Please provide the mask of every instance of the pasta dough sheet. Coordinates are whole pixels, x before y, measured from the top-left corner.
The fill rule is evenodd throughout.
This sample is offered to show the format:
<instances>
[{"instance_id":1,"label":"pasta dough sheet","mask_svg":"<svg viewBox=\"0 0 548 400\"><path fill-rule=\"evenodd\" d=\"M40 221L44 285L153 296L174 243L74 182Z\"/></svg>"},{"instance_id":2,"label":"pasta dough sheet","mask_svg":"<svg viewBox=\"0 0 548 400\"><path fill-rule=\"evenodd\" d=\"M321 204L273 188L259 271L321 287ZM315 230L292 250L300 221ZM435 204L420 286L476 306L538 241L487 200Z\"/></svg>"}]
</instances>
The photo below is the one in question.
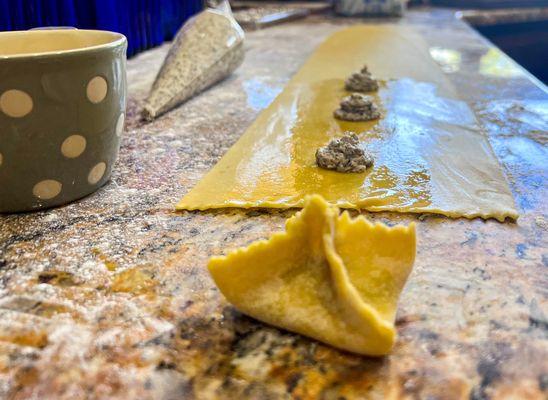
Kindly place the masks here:
<instances>
[{"instance_id":1,"label":"pasta dough sheet","mask_svg":"<svg viewBox=\"0 0 548 400\"><path fill-rule=\"evenodd\" d=\"M303 207L306 195L319 194L332 204L342 207L368 210L443 214L449 217L516 219L518 215L506 179L486 136L468 105L459 99L454 88L430 57L427 44L409 28L398 26L355 26L335 33L320 46L269 107L263 111L240 139L205 177L177 205L177 209L198 210L229 207L250 208L260 207L279 208ZM372 93L383 114L379 120L364 122L348 122L335 119L333 113L342 98L349 94L344 88L344 79L365 64L382 82L379 91ZM357 133L363 146L374 156L375 164L364 173L342 173L320 169L315 162L315 150L346 131Z\"/></svg>"}]
</instances>

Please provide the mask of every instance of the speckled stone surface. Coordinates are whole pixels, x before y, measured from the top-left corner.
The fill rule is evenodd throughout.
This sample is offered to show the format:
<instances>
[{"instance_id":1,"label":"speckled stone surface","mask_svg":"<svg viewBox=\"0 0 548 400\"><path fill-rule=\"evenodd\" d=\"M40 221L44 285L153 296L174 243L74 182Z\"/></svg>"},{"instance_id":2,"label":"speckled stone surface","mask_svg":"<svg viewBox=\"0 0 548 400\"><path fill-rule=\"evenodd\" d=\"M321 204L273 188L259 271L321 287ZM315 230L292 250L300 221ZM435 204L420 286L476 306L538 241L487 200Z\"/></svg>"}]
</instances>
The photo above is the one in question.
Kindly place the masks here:
<instances>
[{"instance_id":1,"label":"speckled stone surface","mask_svg":"<svg viewBox=\"0 0 548 400\"><path fill-rule=\"evenodd\" d=\"M447 73L489 132L491 142L508 175L522 217L515 223L457 220L421 215L367 214L370 218L390 223L418 221L419 244L415 268L403 293L397 320L399 339L392 355L379 359L350 355L300 336L269 327L237 313L219 294L205 268L209 256L263 238L280 229L292 211L255 211L173 212L174 204L208 171L279 91L317 45L332 32L357 20L317 17L247 34L245 62L235 75L150 124L139 123L139 111L168 46L152 50L128 61L129 101L127 116L128 125L111 182L90 197L62 208L37 213L0 216L0 399L78 399L82 398L165 399L199 398L302 399L544 399L548 392L548 220L546 151L548 94L532 78L502 56L448 10L426 9L409 13L400 23L413 25L435 49L456 54Z\"/></svg>"},{"instance_id":2,"label":"speckled stone surface","mask_svg":"<svg viewBox=\"0 0 548 400\"><path fill-rule=\"evenodd\" d=\"M464 11L459 15L464 19L474 25L479 26L491 25L507 23L519 23L540 21L544 21L548 20L548 7L541 7L537 8L525 8L482 10L470 10Z\"/></svg>"}]
</instances>

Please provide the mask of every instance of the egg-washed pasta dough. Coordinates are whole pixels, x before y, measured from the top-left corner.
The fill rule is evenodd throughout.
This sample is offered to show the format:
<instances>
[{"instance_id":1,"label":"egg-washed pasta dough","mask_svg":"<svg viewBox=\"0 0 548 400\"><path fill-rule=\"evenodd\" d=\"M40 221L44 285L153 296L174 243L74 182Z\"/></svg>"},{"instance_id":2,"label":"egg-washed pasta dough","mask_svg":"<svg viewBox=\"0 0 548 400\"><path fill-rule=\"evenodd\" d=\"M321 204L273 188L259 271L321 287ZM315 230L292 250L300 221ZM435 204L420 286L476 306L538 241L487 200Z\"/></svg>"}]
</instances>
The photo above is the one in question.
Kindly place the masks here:
<instances>
[{"instance_id":1,"label":"egg-washed pasta dough","mask_svg":"<svg viewBox=\"0 0 548 400\"><path fill-rule=\"evenodd\" d=\"M518 216L507 182L486 136L468 105L457 97L455 89L430 57L427 44L409 28L398 26L355 26L335 33L319 47L268 108L263 111L240 139L205 177L177 205L177 209L196 210L229 207L266 207L279 208L302 207L306 195L319 194L332 204L345 208L358 208L373 211L392 211L442 214L451 217L514 219ZM372 93L383 114L379 120L364 122L339 121L332 116L341 99L349 94L344 88L344 79L365 64L383 81L378 92ZM318 168L315 162L315 150L346 131L355 132L375 160L374 166L363 173L341 173Z\"/></svg>"},{"instance_id":2,"label":"egg-washed pasta dough","mask_svg":"<svg viewBox=\"0 0 548 400\"><path fill-rule=\"evenodd\" d=\"M416 242L414 225L390 227L379 223L373 225L363 217L351 219L347 211L340 216L336 207L330 206L319 195L306 198L304 209L286 222L286 232L274 234L269 240L258 241L245 248L236 250L225 257L213 257L208 266L211 274L220 290L232 304L242 312L273 325L311 337L338 348L361 354L376 356L384 355L391 351L396 338L394 323L399 295L411 271L415 256Z\"/></svg>"}]
</instances>

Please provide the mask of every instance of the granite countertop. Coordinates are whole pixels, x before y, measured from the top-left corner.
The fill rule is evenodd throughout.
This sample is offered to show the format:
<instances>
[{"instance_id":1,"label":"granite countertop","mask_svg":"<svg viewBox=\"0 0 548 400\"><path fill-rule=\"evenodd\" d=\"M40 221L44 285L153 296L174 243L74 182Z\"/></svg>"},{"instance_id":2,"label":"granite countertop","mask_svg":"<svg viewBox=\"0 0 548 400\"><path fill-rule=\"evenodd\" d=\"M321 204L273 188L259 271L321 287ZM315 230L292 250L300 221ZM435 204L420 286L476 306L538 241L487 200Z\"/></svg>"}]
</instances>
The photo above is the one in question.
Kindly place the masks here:
<instances>
[{"instance_id":1,"label":"granite countertop","mask_svg":"<svg viewBox=\"0 0 548 400\"><path fill-rule=\"evenodd\" d=\"M537 7L535 8L511 8L491 10L468 10L460 12L458 15L470 23L475 26L483 26L514 23L539 22L548 20L548 7Z\"/></svg>"},{"instance_id":2,"label":"granite countertop","mask_svg":"<svg viewBox=\"0 0 548 400\"><path fill-rule=\"evenodd\" d=\"M281 89L316 46L331 33L358 20L317 16L248 34L245 63L232 77L150 124L139 123L138 112L168 47L164 46L142 54L128 62L129 99L126 131L112 181L93 195L67 206L43 212L0 216L0 399L48 399L111 398L122 399L241 398L264 399L292 398L301 399L543 399L548 393L548 222L547 181L548 98L547 89L446 9L411 10L399 23L414 26L432 46L432 54L479 117L508 176L521 216L516 224L426 216L364 213L373 220L405 223L417 220L419 240L416 265L402 296L397 321L399 339L391 356L375 359L348 354L300 336L267 326L235 311L219 294L205 268L208 257L277 232L293 211L220 210L209 212L173 212L174 204L210 169Z\"/></svg>"}]
</instances>

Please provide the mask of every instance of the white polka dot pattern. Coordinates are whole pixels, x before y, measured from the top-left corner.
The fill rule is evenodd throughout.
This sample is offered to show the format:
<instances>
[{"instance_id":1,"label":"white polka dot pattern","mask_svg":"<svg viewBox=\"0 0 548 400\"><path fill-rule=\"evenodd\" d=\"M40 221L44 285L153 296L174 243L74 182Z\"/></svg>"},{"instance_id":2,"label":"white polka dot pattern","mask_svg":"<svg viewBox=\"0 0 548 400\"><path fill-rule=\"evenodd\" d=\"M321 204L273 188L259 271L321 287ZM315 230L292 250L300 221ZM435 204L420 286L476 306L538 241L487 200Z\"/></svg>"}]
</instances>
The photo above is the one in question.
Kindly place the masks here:
<instances>
[{"instance_id":1,"label":"white polka dot pattern","mask_svg":"<svg viewBox=\"0 0 548 400\"><path fill-rule=\"evenodd\" d=\"M64 140L61 146L61 152L65 157L70 158L76 158L81 155L84 151L86 147L87 141L83 136L79 135L71 135Z\"/></svg>"},{"instance_id":2,"label":"white polka dot pattern","mask_svg":"<svg viewBox=\"0 0 548 400\"><path fill-rule=\"evenodd\" d=\"M0 110L5 114L10 117L15 118L20 118L25 116L31 112L33 108L33 101L30 95L25 92L21 90L16 89L12 89L6 91L0 95Z\"/></svg>"},{"instance_id":3,"label":"white polka dot pattern","mask_svg":"<svg viewBox=\"0 0 548 400\"><path fill-rule=\"evenodd\" d=\"M38 182L33 188L33 192L34 196L42 200L47 200L55 198L60 193L62 188L62 184L55 180L47 179L49 180L45 180Z\"/></svg>"},{"instance_id":4,"label":"white polka dot pattern","mask_svg":"<svg viewBox=\"0 0 548 400\"><path fill-rule=\"evenodd\" d=\"M95 76L88 82L86 90L87 97L90 102L95 104L99 103L104 100L107 94L108 89L108 85L106 80L101 76Z\"/></svg>"},{"instance_id":5,"label":"white polka dot pattern","mask_svg":"<svg viewBox=\"0 0 548 400\"><path fill-rule=\"evenodd\" d=\"M96 164L90 171L88 175L88 183L93 185L99 182L104 175L106 170L106 163L102 162L101 162L97 164Z\"/></svg>"},{"instance_id":6,"label":"white polka dot pattern","mask_svg":"<svg viewBox=\"0 0 548 400\"><path fill-rule=\"evenodd\" d=\"M126 87L117 84L119 77L116 73L112 78L98 69L92 75L80 76L84 72L78 72L78 81L71 82L72 76L52 75L34 76L21 86L16 85L0 88L0 119L6 120L8 128L12 135L0 135L0 145L3 140L25 140L36 154L29 154L36 161L25 165L27 155L14 153L9 146L0 146L0 188L10 187L15 196L7 195L7 202L1 195L0 212L22 211L51 206L80 197L104 182L110 170L109 163L117 154L120 138L124 132L125 110L119 108ZM66 108L59 102L65 102L78 107ZM68 81L72 87L56 87ZM64 119L62 124L56 124L56 119ZM64 125L69 129L58 129L59 125ZM46 177L42 176L43 171L50 171ZM50 151L50 143L56 143ZM86 111L72 112L77 109Z\"/></svg>"}]
</instances>

